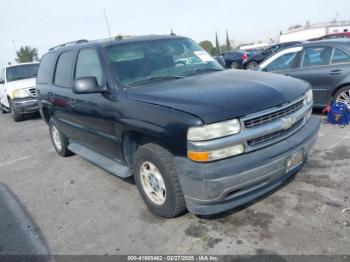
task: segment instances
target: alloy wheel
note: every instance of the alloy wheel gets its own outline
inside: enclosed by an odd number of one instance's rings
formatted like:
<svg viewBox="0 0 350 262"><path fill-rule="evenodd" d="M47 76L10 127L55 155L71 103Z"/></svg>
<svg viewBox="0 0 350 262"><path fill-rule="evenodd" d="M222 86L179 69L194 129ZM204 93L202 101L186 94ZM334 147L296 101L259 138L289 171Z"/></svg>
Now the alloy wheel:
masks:
<svg viewBox="0 0 350 262"><path fill-rule="evenodd" d="M337 96L336 101L338 103L342 103L347 104L347 105L350 109L350 89L347 89L342 92Z"/></svg>

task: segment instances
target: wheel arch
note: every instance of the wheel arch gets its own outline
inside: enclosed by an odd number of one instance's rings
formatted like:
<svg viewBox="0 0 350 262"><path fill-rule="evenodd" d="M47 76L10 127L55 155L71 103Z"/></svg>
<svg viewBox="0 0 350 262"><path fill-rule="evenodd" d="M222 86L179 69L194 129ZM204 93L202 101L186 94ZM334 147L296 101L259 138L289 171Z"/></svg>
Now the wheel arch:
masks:
<svg viewBox="0 0 350 262"><path fill-rule="evenodd" d="M42 111L41 109L40 114L43 120L48 124L49 124L50 119L53 115L51 111L47 108L46 107L42 107Z"/></svg>
<svg viewBox="0 0 350 262"><path fill-rule="evenodd" d="M153 143L166 149L170 152L172 152L171 151L167 145L158 139L154 136L142 133L138 131L128 131L123 134L122 139L122 151L124 159L128 166L131 167L133 166L135 157L135 154L139 147L140 147L145 144L149 143Z"/></svg>

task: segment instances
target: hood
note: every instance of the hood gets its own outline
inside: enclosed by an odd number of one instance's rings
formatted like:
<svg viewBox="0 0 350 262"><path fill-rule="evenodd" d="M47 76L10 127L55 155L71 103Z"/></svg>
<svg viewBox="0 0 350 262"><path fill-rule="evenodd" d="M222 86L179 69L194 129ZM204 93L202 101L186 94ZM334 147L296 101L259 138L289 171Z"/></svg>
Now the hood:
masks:
<svg viewBox="0 0 350 262"><path fill-rule="evenodd" d="M129 99L155 104L183 111L198 116L206 123L210 123L222 121L251 114L263 110L286 103L300 97L308 90L309 86L306 82L289 77L273 74L253 71L233 70L226 70L218 72L203 74L165 82L152 83L128 89L127 94Z"/></svg>
<svg viewBox="0 0 350 262"><path fill-rule="evenodd" d="M28 79L24 79L15 81L13 81L7 83L7 87L13 90L22 89L26 88L35 87L36 85L36 78L32 78Z"/></svg>

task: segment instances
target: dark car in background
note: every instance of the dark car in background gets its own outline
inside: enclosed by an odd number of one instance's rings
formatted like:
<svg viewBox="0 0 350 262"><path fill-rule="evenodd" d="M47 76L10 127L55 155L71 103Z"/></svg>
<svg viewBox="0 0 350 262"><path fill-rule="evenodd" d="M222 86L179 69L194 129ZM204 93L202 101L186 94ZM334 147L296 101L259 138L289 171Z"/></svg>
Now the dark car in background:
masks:
<svg viewBox="0 0 350 262"><path fill-rule="evenodd" d="M285 48L287 48L291 46L296 45L302 43L299 41L292 41L294 42L290 42L280 43L272 46L263 51L249 57L243 62L243 67L246 69L252 69L256 68L259 64L267 58Z"/></svg>
<svg viewBox="0 0 350 262"><path fill-rule="evenodd" d="M324 107L333 102L339 102L346 103L350 107L350 39L335 39L333 40L326 40L306 43L283 50L263 62L258 69L262 71L273 72L290 76L304 80L311 83L314 96L314 107Z"/></svg>
<svg viewBox="0 0 350 262"><path fill-rule="evenodd" d="M225 62L224 65L225 68L240 69L244 68L243 67L243 61L244 61L249 57L252 55L256 54L257 53L253 51L233 50L222 54L221 55Z"/></svg>

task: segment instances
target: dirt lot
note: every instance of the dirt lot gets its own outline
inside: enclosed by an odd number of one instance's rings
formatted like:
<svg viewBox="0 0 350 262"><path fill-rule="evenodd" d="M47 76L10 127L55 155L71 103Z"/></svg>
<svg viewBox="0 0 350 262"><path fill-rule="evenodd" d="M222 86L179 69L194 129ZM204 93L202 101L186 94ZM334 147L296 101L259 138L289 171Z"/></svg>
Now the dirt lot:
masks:
<svg viewBox="0 0 350 262"><path fill-rule="evenodd" d="M350 127L344 128L322 125L319 139L307 163L294 179L278 190L248 206L216 217L200 218L188 213L177 219L165 220L154 217L146 208L132 182L119 179L101 170L77 156L62 158L55 153L48 135L48 127L39 117L15 124L9 115L0 115L0 182L6 185L23 205L33 221L40 230L52 254L210 254L350 254L350 212L342 213L343 208L350 207L349 193L350 189ZM8 253L7 247L0 247L0 254ZM5 239L4 235L0 233L0 238Z"/></svg>

